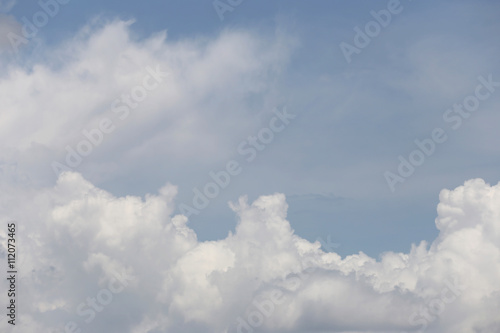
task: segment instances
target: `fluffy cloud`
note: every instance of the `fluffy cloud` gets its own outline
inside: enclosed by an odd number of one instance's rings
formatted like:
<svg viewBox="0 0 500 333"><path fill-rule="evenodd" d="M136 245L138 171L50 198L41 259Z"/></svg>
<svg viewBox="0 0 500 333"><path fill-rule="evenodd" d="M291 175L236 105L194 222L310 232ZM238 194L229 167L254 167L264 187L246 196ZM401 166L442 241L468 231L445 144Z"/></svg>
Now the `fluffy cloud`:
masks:
<svg viewBox="0 0 500 333"><path fill-rule="evenodd" d="M178 168L225 159L233 144L281 101L274 86L297 42L279 31L265 37L249 31L224 31L212 38L201 37L170 41L163 32L139 41L130 31L131 22L96 20L72 39L51 50L40 52L49 59L27 67L1 63L0 96L3 111L0 115L0 216L3 221L17 220L19 315L16 329L22 332L243 332L396 332L425 330L429 332L499 332L500 278L500 185L492 186L475 179L452 191L441 192L436 225L441 234L434 242L412 245L409 253L386 253L376 260L361 252L344 258L335 253L322 251L319 242L312 243L295 234L288 221L285 195L262 196L250 204L244 197L230 206L239 219L234 232L217 241L200 242L184 216L174 214L177 187L167 184L154 195L119 197L94 185L118 174L134 174L131 169L160 160L169 165L169 176ZM68 146L75 149L85 136L81 131L99 128L103 119L110 118L116 129L102 140L82 165L89 182L79 173L63 173L57 180L51 167L52 161L66 162ZM125 109L124 97L143 85L151 70L169 72L138 106ZM0 237L2 259L6 258L7 229L1 228ZM0 32L9 29L6 19L0 22ZM0 329L7 330L6 317L1 318ZM123 108L114 113L113 106ZM5 278L0 284L7 287Z"/></svg>
<svg viewBox="0 0 500 333"><path fill-rule="evenodd" d="M321 251L319 242L312 243L295 234L286 218L287 208L285 196L281 194L260 197L250 204L245 197L230 206L239 218L235 231L222 240L200 242L182 215L172 216L176 187L167 183L156 195L116 197L96 187L76 173L63 173L55 186L36 190L25 188L7 192L3 185L1 220L16 220L18 224L18 247L21 254L19 272L19 330L23 332L64 332L64 326L95 332L351 332L408 332L424 329L428 332L498 332L500 325L497 311L500 301L500 184L491 186L480 179L471 180L454 190L443 190L440 195L436 225L440 232L438 238L430 244L413 245L409 253L385 253L377 260L361 253L342 258L335 253ZM1 230L2 258L6 257L6 230ZM5 317L0 324L3 331L7 326Z"/></svg>
<svg viewBox="0 0 500 333"><path fill-rule="evenodd" d="M278 103L274 90L275 79L286 66L291 52L295 46L295 40L278 31L273 36L263 36L247 31L223 31L213 38L203 37L169 41L165 31L138 41L130 31L131 21L108 21L96 19L73 38L50 50L41 45L38 50L42 59L31 65L8 63L0 78L0 97L3 111L0 115L0 159L3 164L15 163L20 172L26 174L33 183L46 185L55 181L53 161L71 168L87 167L93 180L101 180L139 166L142 159L162 158L166 164L181 167L187 163L208 163L219 160L235 150L232 143L240 141L241 132L256 126L258 115L271 111ZM104 133L102 140L97 133L89 156L80 153L83 161L72 166L67 162L70 149L78 152L78 143L88 139L85 134L99 128L103 119L108 119L113 133ZM146 89L144 99L141 92L144 85L155 88ZM0 32L4 30L7 21L1 21Z"/></svg>

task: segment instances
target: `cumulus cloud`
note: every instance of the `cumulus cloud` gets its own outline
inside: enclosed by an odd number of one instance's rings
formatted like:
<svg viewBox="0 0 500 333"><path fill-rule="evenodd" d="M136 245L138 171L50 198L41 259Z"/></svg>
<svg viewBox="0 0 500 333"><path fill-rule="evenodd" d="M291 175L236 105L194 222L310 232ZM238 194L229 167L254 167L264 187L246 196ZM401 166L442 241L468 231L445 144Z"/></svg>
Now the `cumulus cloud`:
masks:
<svg viewBox="0 0 500 333"><path fill-rule="evenodd" d="M424 328L427 332L498 332L500 325L497 312L500 301L500 185L491 186L480 179L474 179L455 189L441 191L436 225L440 232L436 240L413 245L409 253L385 253L377 260L361 252L343 258L335 253L322 251L320 242L312 243L295 234L286 218L288 205L283 194L263 196L251 203L244 197L230 205L238 220L235 230L222 240L200 242L183 215L172 216L177 187L167 184L154 195L117 197L93 185L76 172L61 174L55 186L36 190L17 186L15 192L3 187L0 213L2 220L18 220L18 246L21 252L19 298L22 307L17 328L23 332L64 332L64 326L95 332L392 332L414 332ZM2 229L0 236L2 258L6 257L6 232ZM1 320L2 331L7 327L6 320ZM2 279L2 288L8 283Z"/></svg>
<svg viewBox="0 0 500 333"><path fill-rule="evenodd" d="M227 332L441 332L499 332L498 310L500 306L500 185L491 186L479 179L466 182L464 186L441 192L436 223L440 235L434 242L412 245L409 253L386 253L375 259L361 252L343 258L336 253L322 251L320 242L312 243L296 234L287 220L287 202L283 194L263 196L251 203L244 197L230 205L237 218L235 230L218 241L199 241L184 215L174 215L177 188L169 183L145 197L112 195L95 184L142 164L146 157L161 158L182 169L190 163L209 163L222 158L266 110L270 111L281 100L273 85L289 60L297 41L278 30L274 35L262 36L255 32L226 30L214 37L199 37L169 42L165 31L138 41L130 31L131 21L102 22L98 19L81 30L76 37L44 53L49 60L30 66L5 65L0 78L0 97L3 111L0 115L0 219L17 223L19 311L16 329L22 332ZM83 131L98 128L105 117L117 128L85 159L94 181L87 180L78 172L65 172L56 179L51 166L53 161L67 163L67 147L74 149L86 137ZM144 83L151 70L168 73L137 107L129 107L126 119L119 118L125 114L123 96ZM4 227L0 231L0 257L7 259L7 234ZM0 22L0 34L16 24L5 16ZM0 329L7 330L6 317L1 318ZM333 202L340 199L330 194L322 198ZM2 279L1 288L7 287L7 280ZM123 108L114 113L113 105Z"/></svg>
<svg viewBox="0 0 500 333"><path fill-rule="evenodd" d="M31 182L47 184L55 181L53 160L73 170L67 161L70 149L77 150L78 143L87 139L84 133L98 128L103 119L110 119L114 131L92 147L92 153L76 167L89 166L94 176L101 179L112 173L116 174L138 166L137 161L156 156L181 165L190 162L209 163L234 152L232 142L240 140L240 132L257 125L258 115L271 111L277 104L274 87L277 76L286 66L296 43L293 38L278 31L273 36L264 36L248 31L226 30L214 37L196 37L174 41L168 41L166 31L160 32L145 39L137 40L130 30L133 21L108 21L98 18L85 27L73 38L50 50L40 45L40 57L45 58L31 65L8 65L0 78L0 95L3 111L0 115L1 160L6 164L16 162L18 168L30 176ZM127 100L145 81L154 88L139 102ZM151 72L163 73L157 85L151 77ZM120 169L115 161L118 155L122 161Z"/></svg>

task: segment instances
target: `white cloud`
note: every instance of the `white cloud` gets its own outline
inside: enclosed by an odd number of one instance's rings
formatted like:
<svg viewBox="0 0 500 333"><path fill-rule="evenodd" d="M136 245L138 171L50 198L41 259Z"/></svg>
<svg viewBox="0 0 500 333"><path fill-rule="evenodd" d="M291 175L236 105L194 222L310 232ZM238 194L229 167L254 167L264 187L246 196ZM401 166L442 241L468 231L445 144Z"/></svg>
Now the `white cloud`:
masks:
<svg viewBox="0 0 500 333"><path fill-rule="evenodd" d="M384 253L378 261L361 253L342 258L335 253L321 251L319 242L311 243L295 234L286 218L287 206L284 195L262 196L250 205L244 197L231 206L240 219L234 233L218 241L199 242L183 216L172 216L176 188L168 184L155 195L148 195L143 199L131 196L116 197L94 186L76 173L64 173L54 187L37 190L2 191L2 203L21 202L27 209L5 204L1 208L1 218L18 220L19 250L24 258L20 267L20 329L24 332L61 330L65 323L72 321L85 331L106 332L117 330L124 332L237 332L238 320L259 324L259 317L255 315L259 305L263 321L254 332L398 332L425 327L427 332L496 332L500 326L496 310L500 301L500 184L491 186L478 179L467 181L464 186L441 192L436 225L441 233L432 244L414 245L409 253ZM88 324L77 312L78 307L112 283L117 274L128 275L129 282ZM6 256L5 230L1 230L2 257ZM6 329L6 321L2 320L0 327ZM269 303L273 297L281 301ZM120 320L109 320L119 315Z"/></svg>
<svg viewBox="0 0 500 333"><path fill-rule="evenodd" d="M138 161L159 156L169 163L211 163L234 153L232 142L241 141L241 132L258 125L254 115L272 111L277 104L273 86L276 76L285 68L295 43L293 39L279 32L272 36L262 36L246 31L224 31L214 38L193 38L169 42L164 31L140 41L131 37L130 26L133 21L120 21L104 22L97 18L71 39L52 50L40 49L50 61L38 62L29 68L10 65L0 79L0 97L3 111L0 115L1 157L5 163L17 162L18 169L29 175L32 182L48 184L47 179L55 180L51 165L53 160L66 165L67 145L75 149L79 142L86 139L82 131L96 129L103 118L109 118L117 128L110 134L106 134L103 140L84 161L83 167L89 166L94 180L141 166ZM147 98L124 119L119 119L123 112L114 112L112 105L124 94L130 94L132 88L142 84L148 67L170 73L160 85L148 94ZM118 102L113 108L124 107L125 102ZM116 159L121 160L119 169Z"/></svg>
<svg viewBox="0 0 500 333"><path fill-rule="evenodd" d="M103 117L111 117L118 127L86 161L94 171L92 178L101 181L128 168L140 168L146 157L158 156L182 168L189 164L219 161L257 120L256 114L272 110L279 100L273 83L287 63L296 41L287 35L260 36L246 31L225 31L214 38L196 38L171 42L163 32L139 42L131 37L130 22L117 21L105 23L95 22L81 30L78 36L48 53L52 61L25 68L10 66L0 79L0 96L3 111L0 115L0 218L18 221L20 332L62 332L64 325L72 321L85 332L237 332L239 325L255 324L255 331L280 332L407 332L426 326L427 332L497 332L500 327L497 310L500 304L500 185L492 186L475 179L454 190L441 192L436 224L441 234L432 244L413 245L409 253L384 253L378 261L361 252L342 259L338 254L321 252L319 242L312 243L295 234L286 218L287 206L284 195L262 196L251 204L244 198L231 206L239 220L235 232L218 241L200 242L184 216L173 216L177 187L167 184L154 195L117 197L101 189L74 172L62 175L55 186L51 186L51 161L64 161L66 145L74 145L83 138L82 130L95 128ZM171 73L123 123L110 109L112 102L144 80L145 68L158 66ZM86 323L90 300L106 294L109 289L114 300L94 312L94 318ZM0 229L1 256L5 258L6 232ZM0 324L3 331L8 325L3 317Z"/></svg>

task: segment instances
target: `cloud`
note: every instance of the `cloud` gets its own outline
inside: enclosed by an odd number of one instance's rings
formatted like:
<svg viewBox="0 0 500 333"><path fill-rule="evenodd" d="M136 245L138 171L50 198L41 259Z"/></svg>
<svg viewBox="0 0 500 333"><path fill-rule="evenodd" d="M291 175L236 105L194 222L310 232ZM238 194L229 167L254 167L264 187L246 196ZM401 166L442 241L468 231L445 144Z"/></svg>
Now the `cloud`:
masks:
<svg viewBox="0 0 500 333"><path fill-rule="evenodd" d="M145 170L145 164L161 161L171 169L159 171L172 179L175 170L221 160L234 151L233 143L242 141L242 133L254 133L253 128L282 100L274 86L297 44L294 38L278 31L264 36L251 31L225 30L218 35L170 41L165 31L138 41L130 30L133 22L118 21L103 22L98 19L82 29L77 36L48 51L41 46L48 60L25 66L8 65L0 78L0 97L4 111L0 115L0 216L4 221L17 220L19 304L18 330L25 332L62 332L66 331L119 332L397 332L425 329L429 332L497 332L500 326L497 310L500 304L499 202L500 185L492 186L477 178L452 191L442 190L436 223L440 235L434 242L412 245L409 253L387 252L377 259L360 252L343 258L336 253L322 251L320 242L312 243L296 234L287 220L288 208L284 194L263 196L251 203L244 197L231 206L238 219L235 231L217 241L200 241L184 216L174 214L177 187L167 184L156 193L144 196L116 196L95 185L118 175L138 175L130 170ZM98 128L103 118L110 118L116 127L86 159L82 167L87 180L79 173L64 173L55 181L51 161L66 162L68 146L74 148L87 137L81 131ZM169 74L124 120L111 108L114 102L131 93L156 66ZM341 196L313 194L294 198L298 201L340 202ZM0 229L1 256L6 259L6 228ZM310 122L329 123L312 116ZM4 331L8 325L3 317L0 326Z"/></svg>
<svg viewBox="0 0 500 333"><path fill-rule="evenodd" d="M102 142L91 147L92 151L79 166L101 180L140 166L139 161L155 157L180 168L187 163L212 163L234 152L233 142L241 140L240 133L257 126L255 115L262 115L276 107L273 85L279 73L285 68L295 44L294 39L278 31L272 36L262 36L248 31L226 30L213 38L203 37L171 41L164 30L143 40L136 40L130 30L133 21L108 21L98 18L80 30L76 36L49 50L40 45L40 58L34 64L23 67L10 64L0 78L0 98L4 101L1 119L2 160L6 163L18 162L18 169L28 174L33 183L46 185L56 180L51 165L53 161L72 167L67 162L70 149L77 150L77 144L87 139L84 133L96 129L104 118L109 119L114 127L113 133L104 135ZM126 96L134 95L136 87L142 85L151 70L169 73L154 90L145 92L148 96L139 103L127 102ZM123 160L119 169L115 161L118 155Z"/></svg>
<svg viewBox="0 0 500 333"><path fill-rule="evenodd" d="M377 260L361 252L342 258L334 252L322 252L320 242L312 243L295 234L286 218L288 208L283 194L262 196L250 204L244 196L230 206L239 218L235 230L222 240L200 242L183 215L172 216L177 187L167 184L154 195L117 197L94 186L77 173L63 173L55 186L35 190L27 188L10 191L3 185L0 211L2 220L16 220L18 225L18 249L22 253L19 271L20 308L19 327L23 332L64 332L64 326L72 322L84 331L103 332L115 331L130 332L248 332L247 327L257 332L400 332L425 328L427 332L496 332L500 326L496 310L500 301L500 223L500 184L491 186L480 179L474 179L455 189L441 191L436 225L440 232L435 242L413 245L409 253L385 253ZM6 231L0 232L1 256L6 257ZM0 324L3 330L8 326L4 317ZM92 297L100 310L92 310ZM1 286L8 287L4 279Z"/></svg>

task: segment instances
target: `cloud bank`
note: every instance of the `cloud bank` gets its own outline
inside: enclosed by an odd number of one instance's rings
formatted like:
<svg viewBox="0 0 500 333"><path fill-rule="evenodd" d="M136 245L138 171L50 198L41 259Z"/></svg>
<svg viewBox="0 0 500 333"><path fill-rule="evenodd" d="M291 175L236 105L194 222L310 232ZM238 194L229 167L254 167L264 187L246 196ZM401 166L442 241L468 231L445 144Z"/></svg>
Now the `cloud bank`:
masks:
<svg viewBox="0 0 500 333"><path fill-rule="evenodd" d="M22 309L16 329L20 332L112 332L412 332L424 329L428 332L499 332L498 311L500 301L500 184L491 186L480 179L474 179L455 189L441 191L436 226L440 232L435 242L412 245L409 253L385 253L377 260L361 252L342 258L338 254L321 251L319 242L312 243L295 234L286 218L287 204L283 194L262 196L250 204L244 196L231 206L238 219L235 232L218 241L199 242L195 233L187 225L187 218L181 215L172 216L177 188L167 183L156 195L116 197L94 186L77 173L66 172L61 175L55 186L38 190L20 189L2 195L1 219L18 221L18 247L21 252L19 298ZM2 247L1 257L6 258L6 232L2 230L0 236ZM6 330L6 321L2 320L0 326ZM2 288L8 287L4 278Z"/></svg>

